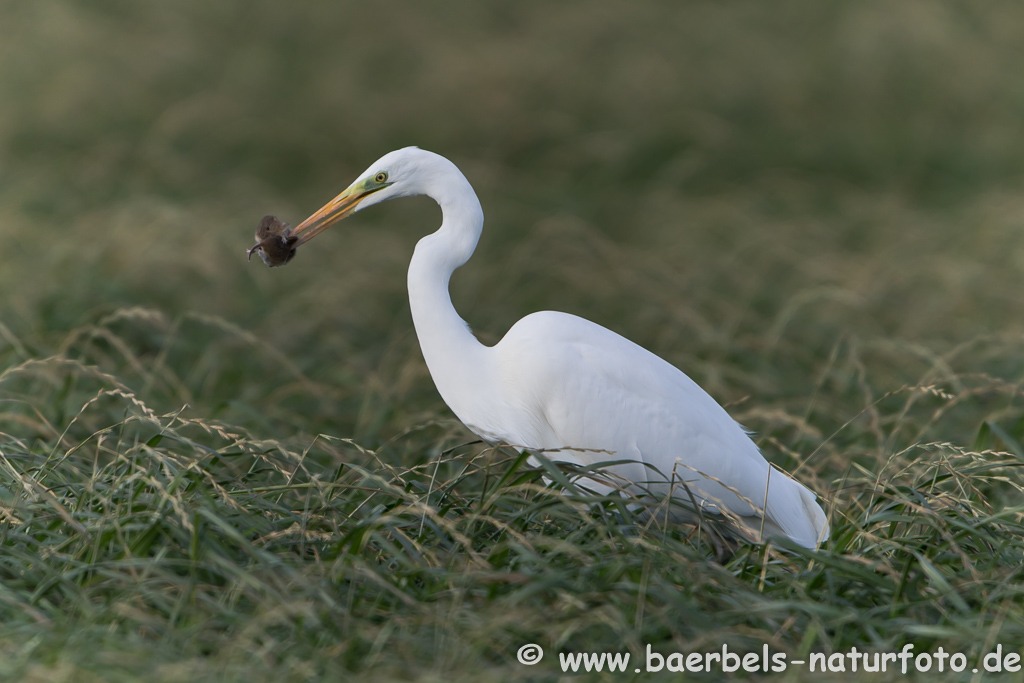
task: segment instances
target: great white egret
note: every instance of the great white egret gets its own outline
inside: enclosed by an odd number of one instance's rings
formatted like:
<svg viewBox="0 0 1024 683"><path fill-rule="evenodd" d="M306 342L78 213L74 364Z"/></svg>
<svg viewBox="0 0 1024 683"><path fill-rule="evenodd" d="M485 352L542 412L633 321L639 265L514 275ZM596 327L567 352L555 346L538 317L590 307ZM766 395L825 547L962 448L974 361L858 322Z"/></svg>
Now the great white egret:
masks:
<svg viewBox="0 0 1024 683"><path fill-rule="evenodd" d="M609 466L610 473L627 488L641 487L659 497L670 496L746 528L745 536L783 535L811 549L829 534L826 516L809 489L770 466L743 428L719 404L685 374L661 358L608 329L574 315L548 311L533 313L518 321L496 345L489 347L478 341L452 305L448 287L451 274L472 256L481 234L484 216L480 203L468 180L449 159L411 146L390 153L377 160L343 192L291 231L258 233L257 239L282 241L254 246L271 266L286 262L298 246L350 214L384 200L426 194L440 205L444 217L440 229L418 241L408 271L408 288L413 322L427 367L443 400L470 430L490 442L504 443L582 465L611 461L630 461Z"/></svg>

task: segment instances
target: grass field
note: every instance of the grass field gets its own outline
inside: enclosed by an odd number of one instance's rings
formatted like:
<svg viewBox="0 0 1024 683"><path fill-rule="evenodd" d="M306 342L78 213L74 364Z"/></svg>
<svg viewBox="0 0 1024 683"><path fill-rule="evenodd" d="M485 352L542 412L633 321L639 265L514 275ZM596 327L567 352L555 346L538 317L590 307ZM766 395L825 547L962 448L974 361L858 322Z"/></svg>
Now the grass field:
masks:
<svg viewBox="0 0 1024 683"><path fill-rule="evenodd" d="M858 650L965 653L967 681L985 652L1024 649L1024 7L1002 2L664 2L370 3L223 1L40 0L0 5L0 668L2 681L562 680L556 652L720 652L785 652L790 659ZM468 174L488 218L476 257L452 279L455 307L488 344L526 313L547 308L580 314L623 334L681 367L753 431L766 456L820 493L834 529L821 550L745 545L724 553L714 528L652 524L611 498L582 506L569 481L506 450L479 443L444 407L421 360L406 301L404 270L416 240L436 227L440 212L423 198L363 212L309 244L289 267L270 270L243 258L258 220L268 212L296 224L386 151L412 143L448 156ZM695 680L702 674L637 674L591 673L593 680ZM530 668L515 658L522 644L540 643L548 656ZM786 674L735 674L779 680L831 680L794 666Z"/></svg>

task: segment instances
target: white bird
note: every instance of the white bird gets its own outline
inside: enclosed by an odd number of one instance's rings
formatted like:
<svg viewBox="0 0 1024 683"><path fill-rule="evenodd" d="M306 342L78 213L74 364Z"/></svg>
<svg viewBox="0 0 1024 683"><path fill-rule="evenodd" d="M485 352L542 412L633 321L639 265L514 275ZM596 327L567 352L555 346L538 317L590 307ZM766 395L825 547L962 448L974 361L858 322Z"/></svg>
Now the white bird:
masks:
<svg viewBox="0 0 1024 683"><path fill-rule="evenodd" d="M829 534L826 516L810 489L770 466L746 432L707 392L673 365L612 331L574 315L548 311L533 313L518 321L496 345L488 347L478 341L452 305L448 287L451 274L472 256L481 234L484 217L478 197L462 172L447 158L413 147L393 151L376 161L343 192L295 228L296 247L353 212L392 198L425 194L439 203L444 217L440 229L418 241L408 269L408 288L413 321L424 359L441 397L467 428L484 439L585 466L599 462L632 461L607 468L626 490L642 490L701 508L704 514L723 515L747 537L785 535L803 547L814 548Z"/></svg>

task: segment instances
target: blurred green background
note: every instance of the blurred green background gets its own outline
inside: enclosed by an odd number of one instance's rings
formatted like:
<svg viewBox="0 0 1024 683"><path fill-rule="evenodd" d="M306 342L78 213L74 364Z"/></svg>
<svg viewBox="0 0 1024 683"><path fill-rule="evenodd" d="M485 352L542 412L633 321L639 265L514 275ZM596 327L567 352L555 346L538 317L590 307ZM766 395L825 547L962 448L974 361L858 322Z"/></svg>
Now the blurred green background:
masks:
<svg viewBox="0 0 1024 683"><path fill-rule="evenodd" d="M289 266L271 270L244 257L264 213L297 224L390 149L417 144L459 164L479 193L487 218L478 253L451 282L455 306L486 343L494 342L521 316L541 308L573 312L618 331L681 367L756 432L767 455L829 497L852 460L874 471L896 452L920 440L1014 450L1024 438L1020 389L1024 373L1024 6L1009 2L697 2L415 2L34 0L0 3L0 357L3 367L56 354L112 373L152 409L236 425L253 437L302 444L319 432L352 439L370 449L432 420L443 425L442 437L392 443L386 456L407 465L430 460L442 446L468 440L437 396L418 351L406 302L405 268L416 240L439 225L440 212L426 199L403 200L360 213L306 246ZM8 380L0 431L51 439L82 404L71 387L52 381L53 398L32 405L33 386Z"/></svg>
<svg viewBox="0 0 1024 683"><path fill-rule="evenodd" d="M268 212L294 224L340 190L375 158L399 146L416 145L445 154L463 168L480 195L488 218L478 255L452 282L456 306L485 340L495 340L520 316L542 307L576 312L621 332L681 365L722 399L749 392L718 376L722 356L737 352L755 366L795 363L787 347L820 355L844 336L919 344L939 353L982 334L1020 332L1024 311L1024 77L1024 13L1011 3L638 2L492 3L58 2L4 3L0 25L0 237L3 242L0 319L19 338L59 337L124 306L221 317L286 353L305 372L366 398L368 377L378 377L380 392L405 377L436 403L415 352L404 295L404 268L416 239L437 225L438 212L422 199L367 212L316 241L289 267L272 271L243 259L257 221ZM186 397L209 411L226 400L216 390L220 363L208 357L205 389ZM808 377L771 374L758 389L808 393ZM365 437L353 416L333 415L333 430ZM260 389L224 379L259 411ZM254 376L276 372L274 361L247 358Z"/></svg>

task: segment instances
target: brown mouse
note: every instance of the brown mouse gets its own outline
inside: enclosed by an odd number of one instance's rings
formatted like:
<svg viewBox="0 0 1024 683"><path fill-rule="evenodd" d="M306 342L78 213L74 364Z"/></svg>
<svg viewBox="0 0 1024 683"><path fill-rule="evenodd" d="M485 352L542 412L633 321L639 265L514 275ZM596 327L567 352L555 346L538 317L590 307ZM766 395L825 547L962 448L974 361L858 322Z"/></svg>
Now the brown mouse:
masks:
<svg viewBox="0 0 1024 683"><path fill-rule="evenodd" d="M275 216L267 215L261 221L255 234L256 244L246 252L250 260L253 253L257 252L265 264L270 267L280 266L289 262L296 255L298 236L291 236L291 226L279 220Z"/></svg>

